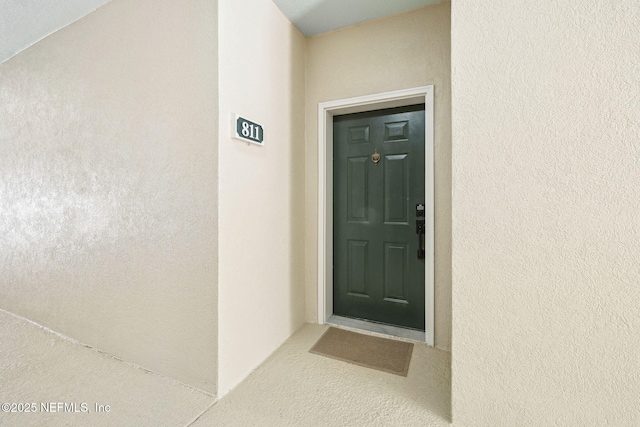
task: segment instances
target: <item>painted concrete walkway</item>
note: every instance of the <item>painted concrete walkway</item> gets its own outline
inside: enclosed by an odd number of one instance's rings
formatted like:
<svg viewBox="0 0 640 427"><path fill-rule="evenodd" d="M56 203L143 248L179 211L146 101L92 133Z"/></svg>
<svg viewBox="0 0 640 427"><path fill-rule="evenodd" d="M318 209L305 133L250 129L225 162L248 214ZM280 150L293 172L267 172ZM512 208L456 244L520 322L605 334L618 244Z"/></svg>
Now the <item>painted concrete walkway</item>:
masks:
<svg viewBox="0 0 640 427"><path fill-rule="evenodd" d="M34 324L0 310L0 403L16 403L12 409L24 412L0 412L0 426L250 426L447 426L450 408L450 354L421 344L415 346L408 377L402 377L361 367L308 353L309 349L325 330L326 326L306 324L232 392L215 404L212 397L177 382L149 372L63 338ZM27 403L36 403L35 412L25 413Z"/></svg>

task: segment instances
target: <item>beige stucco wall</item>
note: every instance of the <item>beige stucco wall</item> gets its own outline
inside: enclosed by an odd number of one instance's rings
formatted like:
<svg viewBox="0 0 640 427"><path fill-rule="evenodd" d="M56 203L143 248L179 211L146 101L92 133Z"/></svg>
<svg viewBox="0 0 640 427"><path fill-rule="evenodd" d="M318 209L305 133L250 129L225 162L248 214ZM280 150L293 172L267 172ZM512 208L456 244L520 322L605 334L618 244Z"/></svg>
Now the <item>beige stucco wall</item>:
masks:
<svg viewBox="0 0 640 427"><path fill-rule="evenodd" d="M451 127L450 93L450 2L439 4L307 39L306 125L305 244L306 320L313 322L317 321L317 204L318 166L317 119L318 103L335 100L427 85L434 85L435 153L435 346L450 350L451 316Z"/></svg>
<svg viewBox="0 0 640 427"><path fill-rule="evenodd" d="M0 307L23 316L118 357L213 393L216 389L216 143L217 139L216 32L217 19L215 1L194 0L184 4L166 0L113 1L90 15L61 30L0 65Z"/></svg>
<svg viewBox="0 0 640 427"><path fill-rule="evenodd" d="M640 78L639 4L636 0L539 2L516 0L506 5L487 0L453 1L452 19L453 189L453 289L452 408L454 425L494 426L587 425L640 426L640 284L640 196Z"/></svg>
<svg viewBox="0 0 640 427"><path fill-rule="evenodd" d="M220 86L219 191L219 398L242 380L299 327L304 321L304 75L305 39L270 0L220 0L219 5ZM264 146L253 145L231 138L231 115L237 113L264 126Z"/></svg>

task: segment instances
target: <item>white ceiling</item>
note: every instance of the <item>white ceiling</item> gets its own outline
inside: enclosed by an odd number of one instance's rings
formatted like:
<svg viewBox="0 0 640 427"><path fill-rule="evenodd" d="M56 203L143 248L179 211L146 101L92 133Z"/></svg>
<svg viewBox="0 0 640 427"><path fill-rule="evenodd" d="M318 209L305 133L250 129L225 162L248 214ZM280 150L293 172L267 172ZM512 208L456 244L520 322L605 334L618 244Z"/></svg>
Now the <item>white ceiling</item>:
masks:
<svg viewBox="0 0 640 427"><path fill-rule="evenodd" d="M111 0L0 0L0 63L63 27L81 18ZM273 0L289 20L307 37L334 30L381 17L414 9L441 1L442 0Z"/></svg>
<svg viewBox="0 0 640 427"><path fill-rule="evenodd" d="M110 0L0 0L0 63L4 61L54 32L90 13Z"/></svg>
<svg viewBox="0 0 640 427"><path fill-rule="evenodd" d="M273 0L288 19L306 36L311 36L346 27L356 24L390 15L407 11L440 2L442 0Z"/></svg>

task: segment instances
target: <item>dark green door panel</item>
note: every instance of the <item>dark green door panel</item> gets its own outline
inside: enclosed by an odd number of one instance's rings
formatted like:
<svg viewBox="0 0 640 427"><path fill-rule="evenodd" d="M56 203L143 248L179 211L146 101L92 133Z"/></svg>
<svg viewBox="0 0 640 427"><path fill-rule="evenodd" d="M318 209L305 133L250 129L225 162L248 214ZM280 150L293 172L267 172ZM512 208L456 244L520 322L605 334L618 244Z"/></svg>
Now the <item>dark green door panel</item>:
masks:
<svg viewBox="0 0 640 427"><path fill-rule="evenodd" d="M334 314L422 330L425 326L425 263L417 256L419 240L416 230L416 205L425 201L424 172L424 105L419 105L334 117L334 213ZM379 163L374 163L371 156L377 151L380 155Z"/></svg>

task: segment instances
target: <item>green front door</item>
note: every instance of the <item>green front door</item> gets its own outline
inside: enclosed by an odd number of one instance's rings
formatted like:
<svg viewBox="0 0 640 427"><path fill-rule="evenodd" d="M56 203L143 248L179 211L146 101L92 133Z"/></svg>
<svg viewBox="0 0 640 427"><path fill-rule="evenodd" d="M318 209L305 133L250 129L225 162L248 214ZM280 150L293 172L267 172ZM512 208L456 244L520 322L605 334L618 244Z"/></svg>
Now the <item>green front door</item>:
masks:
<svg viewBox="0 0 640 427"><path fill-rule="evenodd" d="M334 142L333 179L334 209L333 216L334 314L420 330L425 330L425 281L424 236L420 223L424 224L425 180L424 164L425 156L424 137L425 133L424 104L334 117Z"/></svg>

